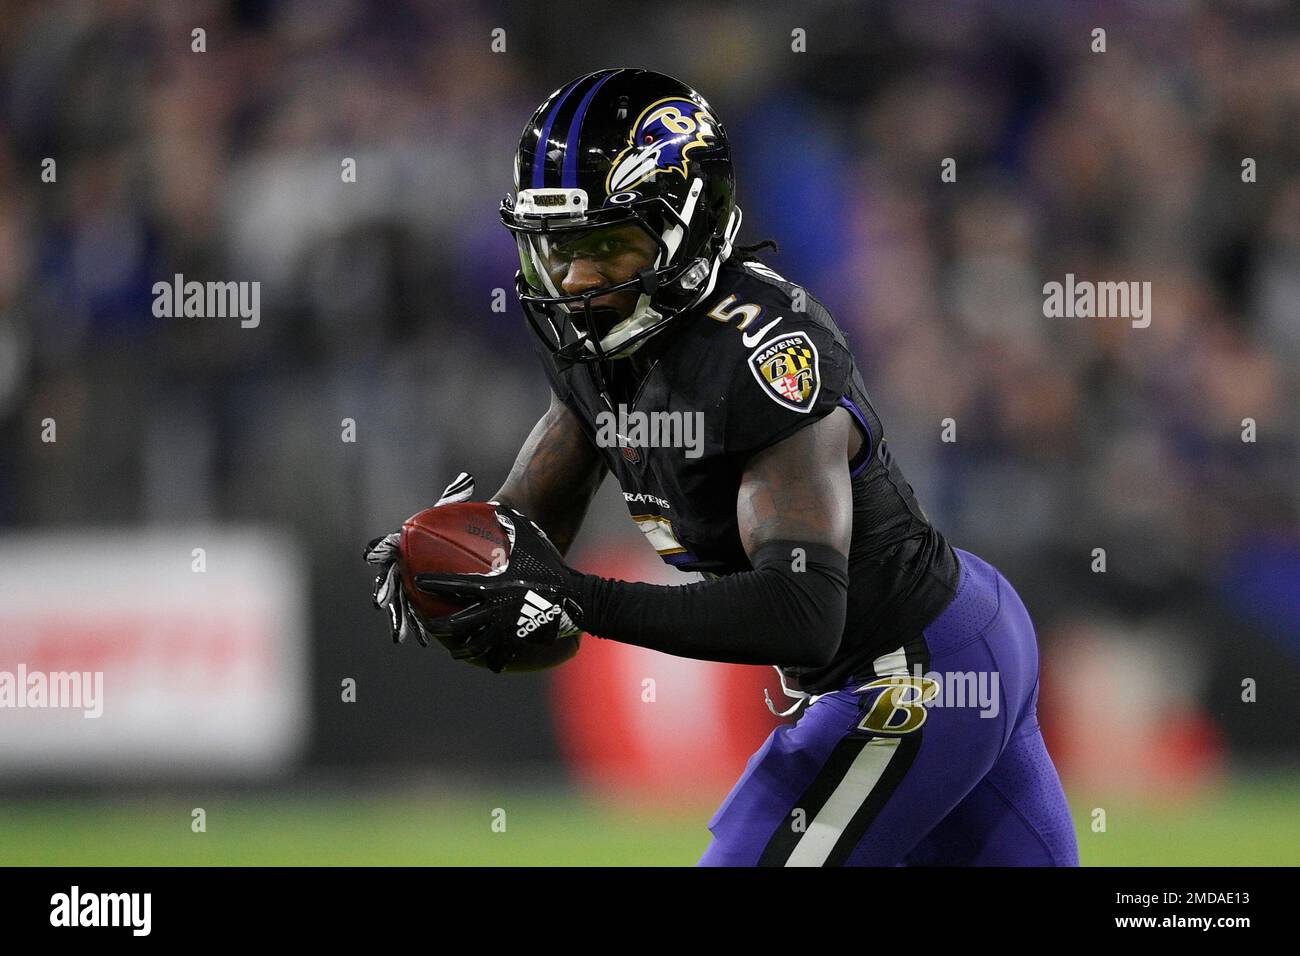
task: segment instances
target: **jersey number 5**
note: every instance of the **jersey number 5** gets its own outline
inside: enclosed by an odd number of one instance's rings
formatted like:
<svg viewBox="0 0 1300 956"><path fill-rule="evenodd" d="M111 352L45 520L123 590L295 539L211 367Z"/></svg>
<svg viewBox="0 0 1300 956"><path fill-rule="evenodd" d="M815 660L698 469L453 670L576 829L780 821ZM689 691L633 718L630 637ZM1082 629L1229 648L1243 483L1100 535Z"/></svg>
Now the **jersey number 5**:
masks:
<svg viewBox="0 0 1300 956"><path fill-rule="evenodd" d="M741 320L735 327L743 331L762 314L762 306L751 303L735 305L737 297L733 293L717 303L707 314L711 318L725 324L740 316Z"/></svg>

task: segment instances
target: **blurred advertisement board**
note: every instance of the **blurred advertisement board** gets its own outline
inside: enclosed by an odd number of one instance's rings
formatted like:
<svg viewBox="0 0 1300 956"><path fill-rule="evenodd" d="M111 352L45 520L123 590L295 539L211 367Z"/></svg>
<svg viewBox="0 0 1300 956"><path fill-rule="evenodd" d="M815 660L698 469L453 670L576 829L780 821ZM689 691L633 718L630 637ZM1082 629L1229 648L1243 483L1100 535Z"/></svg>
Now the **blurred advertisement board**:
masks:
<svg viewBox="0 0 1300 956"><path fill-rule="evenodd" d="M290 540L256 529L180 529L146 531L65 531L0 536L0 774L10 781L26 776L263 775L287 766L304 747L308 717L305 688L306 566Z"/></svg>

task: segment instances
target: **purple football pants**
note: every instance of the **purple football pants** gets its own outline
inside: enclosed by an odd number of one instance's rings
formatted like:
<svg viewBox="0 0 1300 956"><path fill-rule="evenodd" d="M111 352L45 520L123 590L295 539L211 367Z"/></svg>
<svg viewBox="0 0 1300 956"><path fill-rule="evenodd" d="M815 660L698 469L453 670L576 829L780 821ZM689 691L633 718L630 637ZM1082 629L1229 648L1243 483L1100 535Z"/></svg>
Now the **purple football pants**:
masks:
<svg viewBox="0 0 1300 956"><path fill-rule="evenodd" d="M708 825L714 837L699 866L782 866L985 865L1078 866L1076 833L1059 777L1045 747L1037 719L1038 653L1033 625L1019 596L997 569L974 554L956 550L962 569L957 595L920 638L874 660L872 672L839 691L815 698L796 724L778 727L749 761L746 770Z"/></svg>

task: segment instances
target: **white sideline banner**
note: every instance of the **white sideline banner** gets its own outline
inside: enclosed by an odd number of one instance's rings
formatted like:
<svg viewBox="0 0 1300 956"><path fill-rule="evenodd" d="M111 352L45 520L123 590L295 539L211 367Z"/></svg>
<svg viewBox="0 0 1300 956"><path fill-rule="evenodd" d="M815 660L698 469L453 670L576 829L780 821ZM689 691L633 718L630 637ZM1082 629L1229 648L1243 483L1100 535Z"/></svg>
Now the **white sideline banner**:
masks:
<svg viewBox="0 0 1300 956"><path fill-rule="evenodd" d="M302 751L307 735L306 664L307 586L305 561L289 536L262 529L225 526L136 530L51 531L0 535L0 773L9 779L29 775L141 777L181 774L259 776L287 768Z"/></svg>

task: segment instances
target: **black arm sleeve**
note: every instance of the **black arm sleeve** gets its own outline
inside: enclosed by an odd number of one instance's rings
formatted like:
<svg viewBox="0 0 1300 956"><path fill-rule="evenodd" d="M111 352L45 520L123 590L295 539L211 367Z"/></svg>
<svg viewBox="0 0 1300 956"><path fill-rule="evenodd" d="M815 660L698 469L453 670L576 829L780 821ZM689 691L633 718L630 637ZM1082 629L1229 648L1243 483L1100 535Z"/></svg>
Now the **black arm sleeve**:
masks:
<svg viewBox="0 0 1300 956"><path fill-rule="evenodd" d="M846 618L848 576L846 557L827 545L783 541L766 543L757 550L751 562L754 570L682 586L664 586L619 581L583 574L579 586L584 630L595 635L684 657L732 663L817 667L830 662L839 647Z"/></svg>

